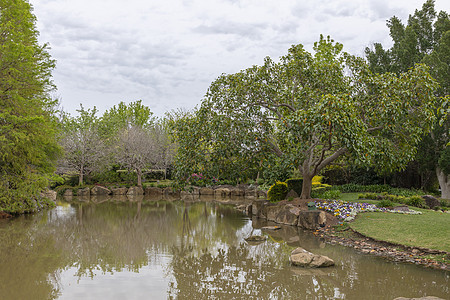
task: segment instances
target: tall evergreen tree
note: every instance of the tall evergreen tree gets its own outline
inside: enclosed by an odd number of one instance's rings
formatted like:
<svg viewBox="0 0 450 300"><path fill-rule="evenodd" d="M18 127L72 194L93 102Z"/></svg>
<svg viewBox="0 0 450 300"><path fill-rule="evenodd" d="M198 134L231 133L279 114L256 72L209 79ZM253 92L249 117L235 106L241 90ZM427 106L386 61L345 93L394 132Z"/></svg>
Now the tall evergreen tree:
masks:
<svg viewBox="0 0 450 300"><path fill-rule="evenodd" d="M380 43L375 43L373 49L366 48L366 57L373 72L381 73L390 72L400 73L405 72L417 63L426 63L430 68L430 73L440 85L435 95L440 101L441 109L436 108L437 121L435 125L435 130L429 135L425 137L420 147L416 159L423 177L427 177L431 173L435 173L441 189L441 197L450 199L450 174L445 162L449 152L450 130L450 119L447 118L450 86L450 22L449 13L442 11L437 13L435 9L434 0L427 0L423 5L421 10L415 10L414 14L409 16L406 26L398 17L394 16L387 21L387 25L390 30L390 35L393 41L392 48L385 50Z"/></svg>
<svg viewBox="0 0 450 300"><path fill-rule="evenodd" d="M48 44L40 45L38 41L38 33L32 7L27 0L0 0L0 211L19 213L34 211L41 206L40 193L48 184L48 176L52 173L56 157L59 151L56 139L56 124L54 116L55 102L51 98L49 94L55 87L51 79L51 73L55 66L55 61L50 57Z"/></svg>

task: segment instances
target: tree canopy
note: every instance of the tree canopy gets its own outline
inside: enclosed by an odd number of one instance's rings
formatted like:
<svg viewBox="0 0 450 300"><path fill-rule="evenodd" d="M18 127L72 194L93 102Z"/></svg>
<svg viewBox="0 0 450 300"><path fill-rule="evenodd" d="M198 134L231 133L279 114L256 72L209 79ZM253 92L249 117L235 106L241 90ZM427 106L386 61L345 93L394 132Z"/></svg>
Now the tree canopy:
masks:
<svg viewBox="0 0 450 300"><path fill-rule="evenodd" d="M51 74L56 62L50 57L48 44L40 45L37 39L36 19L32 12L32 8L28 1L22 0L0 0L0 154L0 210L18 213L37 210L36 200L40 198L40 193L48 184L48 178L52 172L59 149L56 139L56 120L54 116L55 101L48 94L56 88L51 79Z"/></svg>
<svg viewBox="0 0 450 300"><path fill-rule="evenodd" d="M448 117L449 112L448 108L450 85L450 19L448 13L443 11L436 12L433 0L427 0L420 10L415 10L414 14L410 15L405 26L399 18L394 16L388 20L387 25L390 30L390 35L393 41L393 46L385 51L380 43L375 43L373 49L366 48L366 56L371 70L378 73L393 72L399 73L407 71L418 63L425 63L430 69L430 73L440 85L434 94L438 104L435 111L436 119L433 132L424 137L425 141L420 147L416 159L422 172L433 171L437 176L441 189L443 198L450 198L450 173L445 172L444 157L448 151L450 136L450 121Z"/></svg>
<svg viewBox="0 0 450 300"><path fill-rule="evenodd" d="M342 45L322 36L314 47L314 53L310 53L301 45L294 45L277 63L267 56L262 66L254 66L234 74L223 74L212 83L200 107L194 116L182 118L182 122L190 122L195 126L177 126L178 136L189 136L193 138L181 140L178 167L186 171L185 157L197 157L199 149L208 164L193 166L211 172L218 161L214 158L228 153L234 157L251 162L253 157L275 156L278 160L299 170L303 177L302 198L310 198L312 177L346 153L353 156L355 163L363 165L373 165L382 170L394 170L404 167L414 156L417 144L424 132L430 129L435 118L433 112L435 98L433 94L437 86L424 65L419 65L405 73L397 74L392 73L374 74L362 58L356 57L342 51Z"/></svg>

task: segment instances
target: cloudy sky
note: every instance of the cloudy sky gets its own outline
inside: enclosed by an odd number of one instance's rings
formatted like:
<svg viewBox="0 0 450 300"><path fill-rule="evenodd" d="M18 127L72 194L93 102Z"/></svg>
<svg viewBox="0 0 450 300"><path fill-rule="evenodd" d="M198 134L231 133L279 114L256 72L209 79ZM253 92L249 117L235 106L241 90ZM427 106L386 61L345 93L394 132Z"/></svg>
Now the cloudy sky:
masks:
<svg viewBox="0 0 450 300"><path fill-rule="evenodd" d="M199 104L210 83L222 73L234 73L256 64L262 64L264 57L269 56L275 59L287 53L287 49L293 44L303 44L309 51L320 34L329 35L335 40L344 44L344 49L353 54L362 56L365 47L380 41L386 46L391 46L386 20L395 15L405 20L416 8L420 9L425 0L296 0L85 0L30 0L38 20L37 24L41 42L48 42L51 47L51 54L57 61L57 67L53 74L58 90L56 94L61 100L64 109L74 115L81 102L86 108L96 106L101 112L122 101L128 102L140 100L159 116L170 110L180 108L190 109ZM450 12L450 0L436 0L436 9Z"/></svg>

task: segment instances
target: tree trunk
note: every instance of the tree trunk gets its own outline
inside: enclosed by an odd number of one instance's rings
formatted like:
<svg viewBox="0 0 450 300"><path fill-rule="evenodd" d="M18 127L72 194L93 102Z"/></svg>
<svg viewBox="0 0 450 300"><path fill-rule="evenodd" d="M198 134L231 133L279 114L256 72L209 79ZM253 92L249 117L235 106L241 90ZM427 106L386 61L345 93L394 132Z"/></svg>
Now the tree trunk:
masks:
<svg viewBox="0 0 450 300"><path fill-rule="evenodd" d="M309 199L311 198L312 182L312 178L315 176L307 175L303 174L302 192L300 196L301 199Z"/></svg>
<svg viewBox="0 0 450 300"><path fill-rule="evenodd" d="M83 184L83 177L84 169L82 166L79 174L79 186L82 186Z"/></svg>
<svg viewBox="0 0 450 300"><path fill-rule="evenodd" d="M439 183L441 190L441 198L446 199L450 199L450 174L448 174L446 175L438 166L436 169L436 173Z"/></svg>
<svg viewBox="0 0 450 300"><path fill-rule="evenodd" d="M138 180L137 185L140 187L142 187L142 173L140 169L138 169L136 170L137 176L137 182Z"/></svg>

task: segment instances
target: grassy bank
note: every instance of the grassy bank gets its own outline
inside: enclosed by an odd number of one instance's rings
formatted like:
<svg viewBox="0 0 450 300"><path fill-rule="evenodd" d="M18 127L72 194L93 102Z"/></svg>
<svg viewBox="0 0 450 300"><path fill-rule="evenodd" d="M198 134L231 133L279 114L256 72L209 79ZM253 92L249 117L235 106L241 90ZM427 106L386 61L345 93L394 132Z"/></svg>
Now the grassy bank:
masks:
<svg viewBox="0 0 450 300"><path fill-rule="evenodd" d="M426 209L421 209L414 206L409 208L423 213L420 215L413 215L386 213L377 212L369 213L360 213L354 221L349 224L352 229L366 236L379 240L407 246L422 247L450 252L450 214ZM358 199L358 193L342 193L340 200L352 202L363 202L375 204L380 201L374 200L370 200Z"/></svg>
<svg viewBox="0 0 450 300"><path fill-rule="evenodd" d="M376 239L409 246L422 247L450 252L450 214L428 210L413 208L421 211L423 215L408 215L388 213L367 213L359 214L355 221L350 224L351 228L366 236Z"/></svg>

